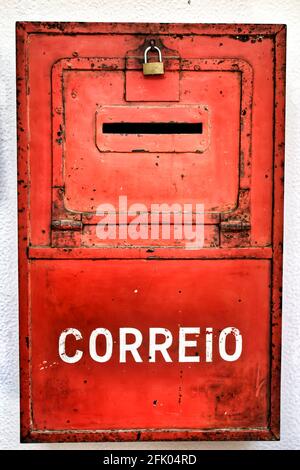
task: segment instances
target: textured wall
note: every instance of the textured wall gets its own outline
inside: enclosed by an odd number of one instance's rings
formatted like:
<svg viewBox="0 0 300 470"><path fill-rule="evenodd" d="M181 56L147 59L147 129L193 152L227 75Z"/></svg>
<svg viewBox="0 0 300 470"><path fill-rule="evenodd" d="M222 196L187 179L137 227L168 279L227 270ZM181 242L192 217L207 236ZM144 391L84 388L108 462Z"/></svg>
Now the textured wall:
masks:
<svg viewBox="0 0 300 470"><path fill-rule="evenodd" d="M300 4L299 0L108 0L70 0L66 1L58 0L0 0L0 179L0 219L2 223L0 230L0 291L0 448L24 448L45 449L49 448L130 449L138 448L151 449L291 449L300 448L300 349L299 345L300 321L298 302L300 298L300 187L300 96L299 61L300 39L299 32ZM282 437L280 442L244 443L161 443L85 444L20 445L19 440L18 324L17 281L16 193L15 70L15 24L17 20L159 22L199 22L286 23L288 27L288 50L287 101L285 226L284 297L282 391Z"/></svg>

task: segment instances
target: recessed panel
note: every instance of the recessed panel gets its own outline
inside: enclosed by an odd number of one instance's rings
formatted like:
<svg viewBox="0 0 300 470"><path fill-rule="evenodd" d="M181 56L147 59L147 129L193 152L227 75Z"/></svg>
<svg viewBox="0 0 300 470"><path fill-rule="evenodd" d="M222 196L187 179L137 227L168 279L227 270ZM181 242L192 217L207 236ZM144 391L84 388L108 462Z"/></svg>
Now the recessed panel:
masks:
<svg viewBox="0 0 300 470"><path fill-rule="evenodd" d="M106 203L118 206L119 196L126 195L129 203L143 203L150 209L151 203L181 203L204 204L206 211L222 212L234 209L237 205L239 179L240 111L241 93L240 72L182 72L181 83L181 103L160 104L142 103L133 105L124 103L124 75L122 71L96 71L67 71L64 75L65 139L64 153L65 207L70 211L95 213L99 204ZM198 132L171 132L160 132L157 127L155 133L125 132L103 132L103 126L117 123L158 124L198 125Z"/></svg>

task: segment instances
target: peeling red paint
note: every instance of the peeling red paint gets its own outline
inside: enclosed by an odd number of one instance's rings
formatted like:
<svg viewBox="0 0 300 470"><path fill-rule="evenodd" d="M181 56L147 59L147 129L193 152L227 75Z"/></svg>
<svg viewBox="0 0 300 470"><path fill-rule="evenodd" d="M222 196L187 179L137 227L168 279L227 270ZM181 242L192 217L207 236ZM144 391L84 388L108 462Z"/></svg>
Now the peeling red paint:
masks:
<svg viewBox="0 0 300 470"><path fill-rule="evenodd" d="M17 23L17 65L20 319L21 391L21 435L24 442L184 440L266 440L279 438L283 195L285 49L286 28L282 25L241 25L66 23ZM150 326L139 322L144 319L173 331L174 323L187 322L189 326L225 328L233 318L245 335L241 366L230 368L217 364L197 364L197 372L186 365L158 363L146 370L136 364L120 373L117 364L111 369L73 369L73 375L57 363L56 336L70 326L65 320L76 321L83 331L95 328L95 316L104 322L108 319L113 328L119 328L118 315L125 314L124 323L132 321L132 313L141 330ZM203 248L189 251L180 243L118 240L102 246L95 234L98 218L95 212L105 193L113 203L123 185L131 198L143 197L149 205L158 196L172 203L189 195L191 203L200 200L209 209L204 218L205 240ZM171 162L148 138L148 146L138 145L129 134L126 138L127 157L102 153L94 142L102 136L95 117L102 106L130 106L126 120L134 120L136 107L173 107L174 113L194 105L207 105L207 120L203 119L205 141L202 148L191 147L186 155L175 145ZM152 37L161 49L164 59L165 77L142 77L143 50ZM107 142L113 147L117 139L107 136ZM109 387L103 389L100 378L104 376ZM203 367L204 383L199 378L199 368ZM128 405L132 407L132 419L127 415ZM200 320L204 317L211 319L211 325ZM97 389L98 402L92 394Z"/></svg>

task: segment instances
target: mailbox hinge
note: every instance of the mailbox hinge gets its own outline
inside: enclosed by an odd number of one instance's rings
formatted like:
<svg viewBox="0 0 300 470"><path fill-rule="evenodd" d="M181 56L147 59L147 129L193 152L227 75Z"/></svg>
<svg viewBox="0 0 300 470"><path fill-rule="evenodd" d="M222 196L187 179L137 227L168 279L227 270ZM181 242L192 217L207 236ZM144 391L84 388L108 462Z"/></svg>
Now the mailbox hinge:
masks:
<svg viewBox="0 0 300 470"><path fill-rule="evenodd" d="M81 231L82 227L82 223L81 221L73 220L69 220L65 219L67 220L53 220L52 223L52 230L57 230L76 231Z"/></svg>
<svg viewBox="0 0 300 470"><path fill-rule="evenodd" d="M226 232L234 232L245 231L250 230L251 226L250 222L245 221L235 220L231 220L227 221L222 221L220 225L221 231Z"/></svg>

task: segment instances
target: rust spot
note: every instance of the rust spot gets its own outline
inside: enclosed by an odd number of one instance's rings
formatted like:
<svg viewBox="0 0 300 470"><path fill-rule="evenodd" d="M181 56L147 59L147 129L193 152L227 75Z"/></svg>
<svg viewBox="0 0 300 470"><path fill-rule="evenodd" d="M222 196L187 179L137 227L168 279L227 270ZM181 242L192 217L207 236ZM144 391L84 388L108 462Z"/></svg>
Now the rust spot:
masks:
<svg viewBox="0 0 300 470"><path fill-rule="evenodd" d="M182 392L181 394L182 389L180 385L178 391L179 391L178 396L178 403L181 404L182 400Z"/></svg>
<svg viewBox="0 0 300 470"><path fill-rule="evenodd" d="M238 36L233 36L233 38L243 42L246 42L250 40L250 39L249 35L236 35Z"/></svg>

